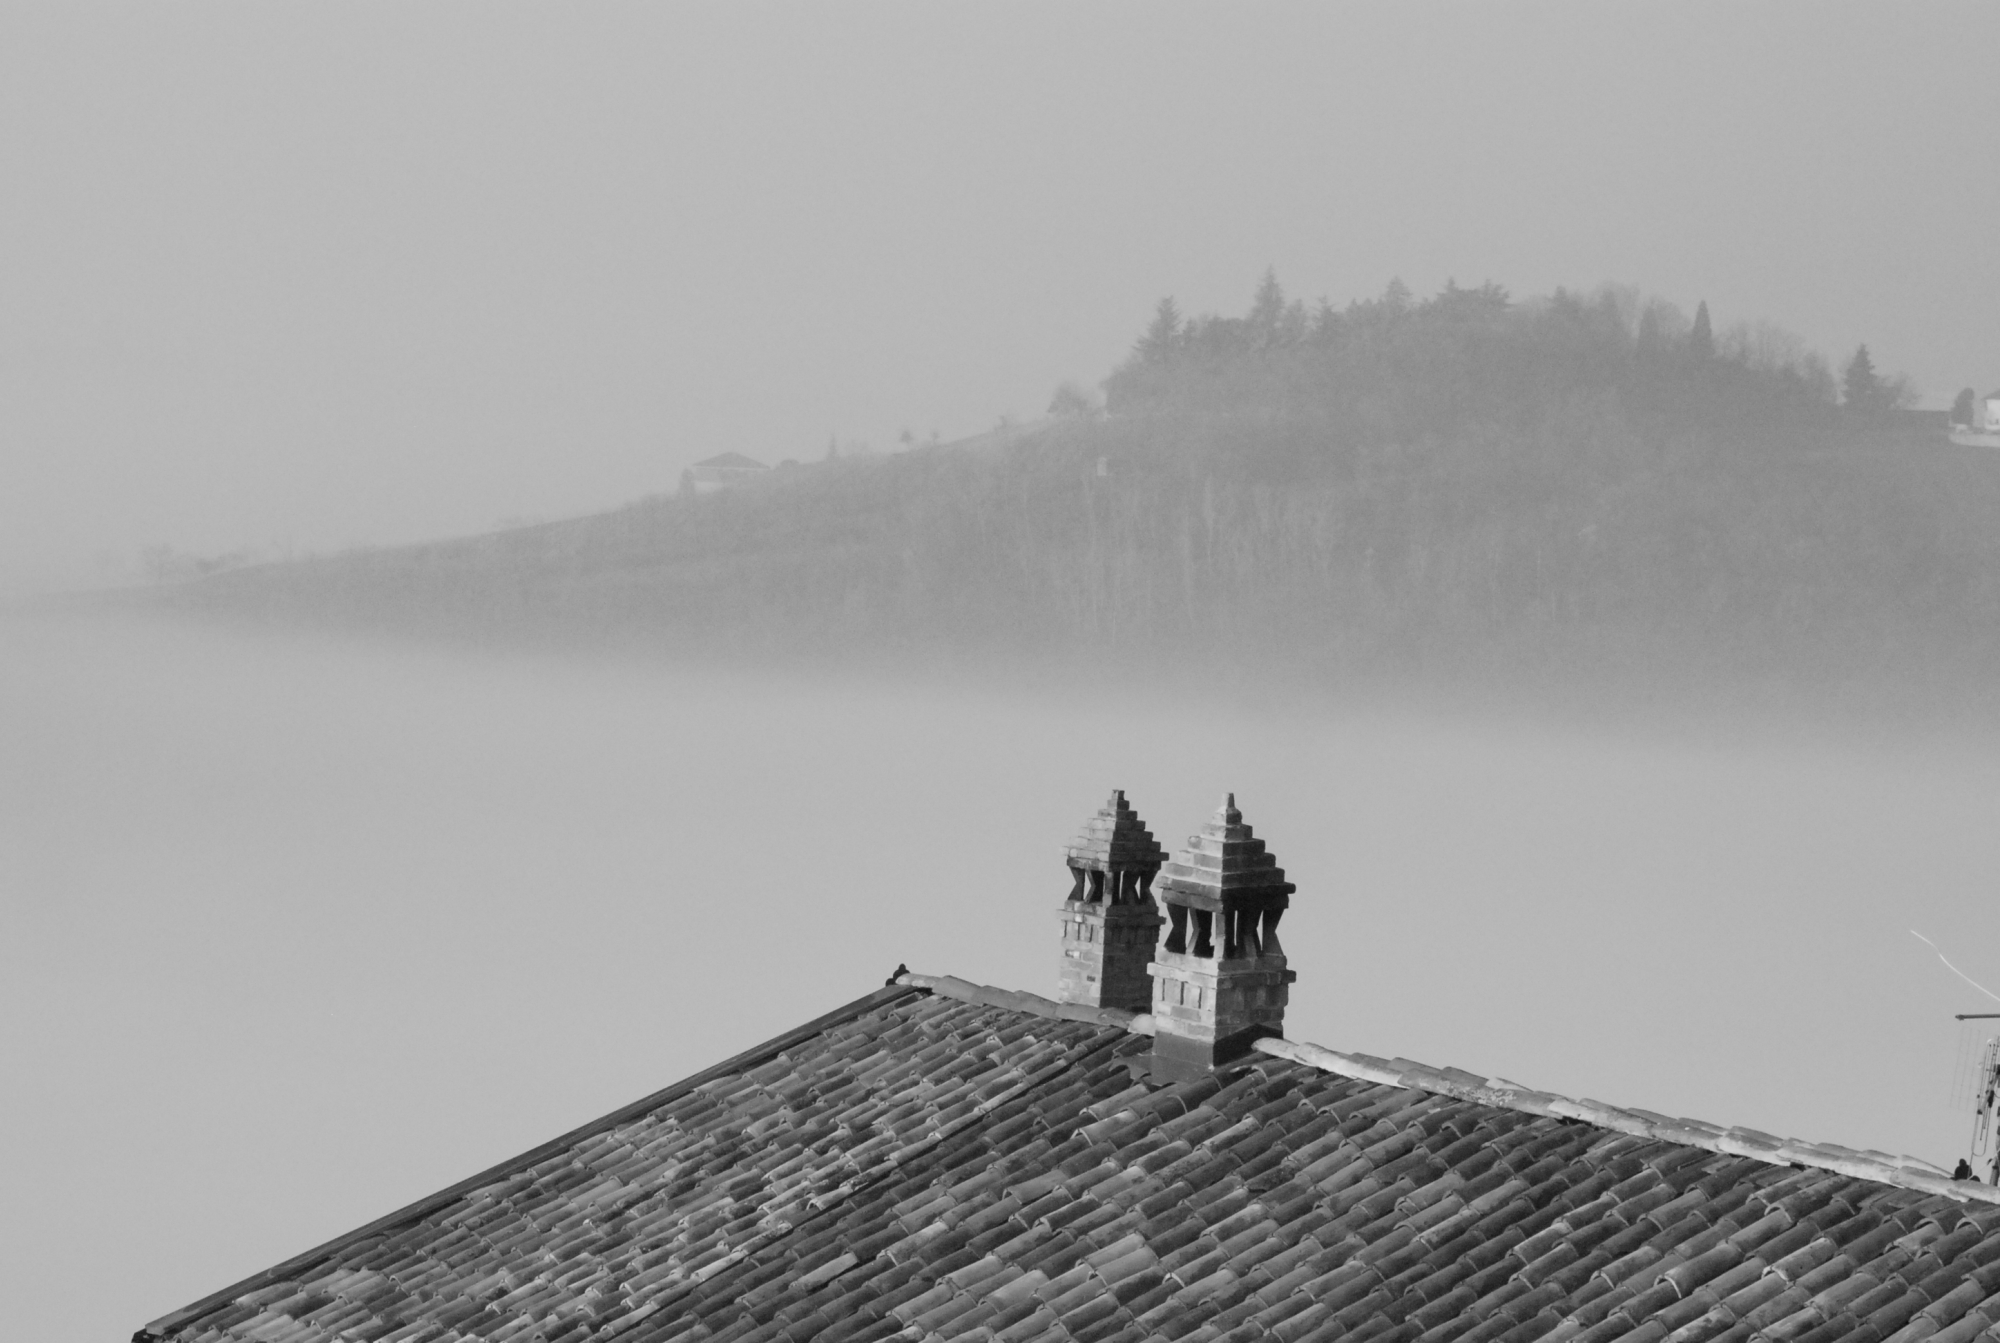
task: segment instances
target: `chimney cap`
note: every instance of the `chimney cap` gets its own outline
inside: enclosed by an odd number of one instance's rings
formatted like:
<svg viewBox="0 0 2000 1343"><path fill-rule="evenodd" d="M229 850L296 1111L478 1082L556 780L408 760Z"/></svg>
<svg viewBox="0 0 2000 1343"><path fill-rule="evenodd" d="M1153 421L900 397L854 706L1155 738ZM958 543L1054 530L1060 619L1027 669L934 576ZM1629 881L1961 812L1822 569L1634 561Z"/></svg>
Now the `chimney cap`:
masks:
<svg viewBox="0 0 2000 1343"><path fill-rule="evenodd" d="M1157 887L1169 902L1201 908L1287 907L1296 886L1285 879L1284 871L1243 819L1232 792L1227 794L1213 817L1162 867Z"/></svg>
<svg viewBox="0 0 2000 1343"><path fill-rule="evenodd" d="M1113 867L1138 869L1149 873L1157 870L1166 859L1166 852L1127 801L1123 789L1113 789L1106 803L1086 822L1082 830L1066 847L1068 866L1085 870L1106 871Z"/></svg>

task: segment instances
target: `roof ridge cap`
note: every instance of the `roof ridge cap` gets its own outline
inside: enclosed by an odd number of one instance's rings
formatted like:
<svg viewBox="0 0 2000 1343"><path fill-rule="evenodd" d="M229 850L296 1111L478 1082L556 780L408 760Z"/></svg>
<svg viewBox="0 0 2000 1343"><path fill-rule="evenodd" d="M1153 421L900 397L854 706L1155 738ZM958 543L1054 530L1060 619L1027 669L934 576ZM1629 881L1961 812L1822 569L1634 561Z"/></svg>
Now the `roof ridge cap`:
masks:
<svg viewBox="0 0 2000 1343"><path fill-rule="evenodd" d="M1063 1003L1032 993L977 984L952 976L934 976L905 972L893 980L896 985L924 990L960 1001L1013 1010L1036 1016L1117 1027L1136 1034L1154 1034L1151 1014L1137 1014L1119 1008Z"/></svg>
<svg viewBox="0 0 2000 1343"><path fill-rule="evenodd" d="M1778 1139L1753 1129L1715 1125L1707 1121L1673 1118L1593 1100L1579 1100L1528 1088L1495 1077L1478 1086L1456 1079L1477 1074L1419 1064L1403 1070L1367 1055L1352 1054L1311 1043L1268 1037L1253 1042L1253 1051L1356 1080L1427 1091L1530 1114L1582 1122L1617 1132L1772 1164L1811 1168L1958 1200L2000 1204L2000 1189L1975 1181L1954 1180L1931 1163L1915 1157L1872 1155L1833 1143ZM980 985L954 977L904 973L894 983L977 1004L1011 1009L1039 1016L1106 1025L1149 1036L1156 1034L1151 1014L1059 1003L1035 994Z"/></svg>

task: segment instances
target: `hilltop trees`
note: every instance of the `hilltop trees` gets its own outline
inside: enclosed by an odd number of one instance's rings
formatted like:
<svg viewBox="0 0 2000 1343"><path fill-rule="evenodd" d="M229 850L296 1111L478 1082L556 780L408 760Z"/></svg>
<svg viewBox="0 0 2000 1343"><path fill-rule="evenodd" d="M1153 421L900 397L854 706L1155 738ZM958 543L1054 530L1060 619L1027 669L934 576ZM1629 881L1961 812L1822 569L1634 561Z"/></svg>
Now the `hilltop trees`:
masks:
<svg viewBox="0 0 2000 1343"><path fill-rule="evenodd" d="M1830 372L1801 342L1773 327L1753 323L1716 334L1704 302L1691 324L1669 305L1623 290L1565 291L1521 302L1492 282L1469 288L1452 281L1431 298L1419 300L1398 280L1379 297L1337 308L1322 300L1312 312L1286 296L1274 272L1265 271L1245 316L1187 315L1170 299L1162 300L1128 358L1103 384L1111 413L1171 412L1180 415L1300 416L1374 439L1432 432L1469 418L1532 419L1567 397L1615 393L1634 412L1713 415L1746 413L1779 420L1803 409L1816 414L1835 401Z"/></svg>
<svg viewBox="0 0 2000 1343"><path fill-rule="evenodd" d="M1642 357L1656 358L1668 344L1663 313L1659 304L1647 304L1641 312L1635 334L1635 352Z"/></svg>
<svg viewBox="0 0 2000 1343"><path fill-rule="evenodd" d="M1689 342L1691 351L1697 359L1706 361L1715 355L1715 347L1709 311L1705 300L1698 303Z"/></svg>
<svg viewBox="0 0 2000 1343"><path fill-rule="evenodd" d="M1900 375L1885 377L1878 373L1865 342L1857 348L1842 374L1842 405L1850 411L1863 416L1881 417L1915 402L1915 393L1908 381Z"/></svg>
<svg viewBox="0 0 2000 1343"><path fill-rule="evenodd" d="M1097 401L1084 389L1074 381L1065 380L1055 390L1047 411L1051 415L1060 418L1083 418L1096 414L1099 409Z"/></svg>
<svg viewBox="0 0 2000 1343"><path fill-rule="evenodd" d="M1159 301L1153 319L1135 345L1134 358L1143 364L1158 365L1167 362L1180 346L1183 334L1182 318L1174 299L1169 295Z"/></svg>
<svg viewBox="0 0 2000 1343"><path fill-rule="evenodd" d="M1267 336L1276 331L1283 319L1286 303L1283 291L1276 277L1274 268L1267 268L1254 295L1250 312L1246 320L1251 330L1261 336Z"/></svg>
<svg viewBox="0 0 2000 1343"><path fill-rule="evenodd" d="M1303 305L1296 300L1288 302L1275 274L1274 268L1267 268L1254 297L1245 325L1250 341L1259 348L1269 348L1296 343L1305 337L1308 324Z"/></svg>
<svg viewBox="0 0 2000 1343"><path fill-rule="evenodd" d="M575 524L317 565L219 575L174 599L232 601L410 627L649 640L695 655L912 656L1066 658L1167 674L1300 675L1333 684L1512 683L1558 694L1628 676L1663 692L1735 679L1751 687L1854 686L1876 702L1955 682L1988 697L2000 682L2000 472L1973 454L1912 451L1890 422L1839 409L1839 379L1794 336L1753 322L1707 333L1708 357L1693 357L1694 325L1668 305L1617 289L1518 297L1491 283L1415 297L1402 285L1345 306L1296 304L1267 273L1246 315L1188 315L1165 299L1106 386L1112 414L1080 414L970 450L897 454L873 469L796 472L697 497L660 499ZM1856 405L1898 392L1869 355L1851 381ZM1088 391L1071 387L1056 409L1088 405Z"/></svg>
<svg viewBox="0 0 2000 1343"><path fill-rule="evenodd" d="M1851 411L1872 412L1881 409L1885 396L1885 390L1866 345L1859 345L1843 372L1842 381L1843 404Z"/></svg>

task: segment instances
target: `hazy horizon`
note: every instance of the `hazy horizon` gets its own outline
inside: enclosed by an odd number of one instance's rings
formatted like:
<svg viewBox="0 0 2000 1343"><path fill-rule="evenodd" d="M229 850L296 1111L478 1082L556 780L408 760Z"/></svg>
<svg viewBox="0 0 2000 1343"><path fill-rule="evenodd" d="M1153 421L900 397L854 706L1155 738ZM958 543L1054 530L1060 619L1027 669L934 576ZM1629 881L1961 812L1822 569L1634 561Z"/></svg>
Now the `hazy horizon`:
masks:
<svg viewBox="0 0 2000 1343"><path fill-rule="evenodd" d="M280 554L467 533L514 518L574 515L671 488L685 463L723 449L811 459L828 443L959 436L1039 413L1060 380L1104 377L1163 294L1192 311L1240 311L1267 265L1308 300L1369 297L1398 276L1420 293L1493 279L1520 294L1617 282L1735 321L1776 322L1837 361L1866 341L1883 368L1910 373L1930 406L2000 382L2000 252L1986 240L2000 211L2000 136L1979 54L2000 48L2000 12L1964 2L1926 6L1088 6L352 6L322 11L260 7L12 6L0 20L0 153L17 201L0 219L0 589L19 591L131 577L141 548Z"/></svg>

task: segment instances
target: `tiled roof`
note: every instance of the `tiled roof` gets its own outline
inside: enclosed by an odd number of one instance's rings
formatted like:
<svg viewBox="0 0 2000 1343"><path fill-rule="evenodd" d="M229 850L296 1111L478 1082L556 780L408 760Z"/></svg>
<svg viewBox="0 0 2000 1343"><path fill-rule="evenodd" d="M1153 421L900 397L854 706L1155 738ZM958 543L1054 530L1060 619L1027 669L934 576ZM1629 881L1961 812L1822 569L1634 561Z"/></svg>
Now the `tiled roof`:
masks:
<svg viewBox="0 0 2000 1343"><path fill-rule="evenodd" d="M2000 1343L2000 1192L1908 1163L1558 1098L1466 1074L1264 1039L1244 1064L1170 1086L1142 1084L1150 1018L907 975L896 985L147 1327L140 1337L209 1340L829 1339L1346 1339L1371 1341L1723 1343Z"/></svg>
<svg viewBox="0 0 2000 1343"><path fill-rule="evenodd" d="M694 470L711 469L760 470L768 469L765 464L738 452L730 451L707 458L693 464Z"/></svg>

